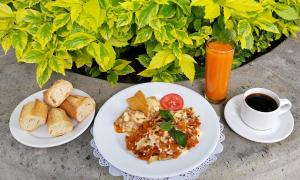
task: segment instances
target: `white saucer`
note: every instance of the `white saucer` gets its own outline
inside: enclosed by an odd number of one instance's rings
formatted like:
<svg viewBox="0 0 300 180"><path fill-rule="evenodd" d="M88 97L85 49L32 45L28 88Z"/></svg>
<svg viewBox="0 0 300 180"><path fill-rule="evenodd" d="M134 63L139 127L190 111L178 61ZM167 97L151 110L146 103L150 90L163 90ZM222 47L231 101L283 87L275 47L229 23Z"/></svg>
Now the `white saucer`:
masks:
<svg viewBox="0 0 300 180"><path fill-rule="evenodd" d="M242 102L242 98L243 94L241 94L234 97L227 102L224 112L225 118L227 123L233 131L234 131L241 136L252 141L264 143L272 143L284 140L286 138L290 135L293 130L294 126L294 119L290 111L289 111L285 113L280 116L280 123L274 128L269 130L263 131L256 130L246 125L242 120L240 116L240 109Z"/></svg>
<svg viewBox="0 0 300 180"><path fill-rule="evenodd" d="M23 144L27 146L39 148L45 148L57 146L64 144L71 141L79 136L89 127L92 122L94 117L95 111L92 112L85 120L80 123L73 119L72 121L74 125L73 131L69 133L62 136L56 137L52 137L49 135L47 125L43 125L34 131L32 132L28 132L20 128L19 122L19 118L23 105L27 103L36 99L43 100L43 92L46 90L42 90L35 93L25 99L21 102L17 106L12 113L10 118L9 125L12 136L18 141ZM74 88L71 94L76 95L86 96L90 97L88 94L78 89Z"/></svg>

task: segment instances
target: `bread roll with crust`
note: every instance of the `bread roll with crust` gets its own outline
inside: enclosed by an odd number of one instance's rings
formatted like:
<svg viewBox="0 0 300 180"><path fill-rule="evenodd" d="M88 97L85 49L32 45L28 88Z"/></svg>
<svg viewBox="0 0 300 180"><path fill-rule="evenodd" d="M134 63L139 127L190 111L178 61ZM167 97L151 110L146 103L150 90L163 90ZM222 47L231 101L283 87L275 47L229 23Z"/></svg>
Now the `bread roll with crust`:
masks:
<svg viewBox="0 0 300 180"><path fill-rule="evenodd" d="M71 95L61 104L60 108L61 108L71 117L75 119L80 122L82 121L92 113L95 109L96 104L94 100L92 98L88 97L81 96L77 95Z"/></svg>
<svg viewBox="0 0 300 180"><path fill-rule="evenodd" d="M71 83L65 80L61 79L54 82L54 83L49 89L44 92L44 100L48 105L52 107L56 107L60 106L63 101L70 95L73 89L73 87Z"/></svg>
<svg viewBox="0 0 300 180"><path fill-rule="evenodd" d="M42 125L46 123L48 108L47 104L37 99L35 101L27 103L23 106L19 120L20 127L25 130L28 131L32 131L36 129Z"/></svg>
<svg viewBox="0 0 300 180"><path fill-rule="evenodd" d="M49 111L48 115L47 122L49 134L54 137L60 136L68 133L72 131L74 127L73 123L71 121L65 112L65 111L59 108L53 108Z"/></svg>

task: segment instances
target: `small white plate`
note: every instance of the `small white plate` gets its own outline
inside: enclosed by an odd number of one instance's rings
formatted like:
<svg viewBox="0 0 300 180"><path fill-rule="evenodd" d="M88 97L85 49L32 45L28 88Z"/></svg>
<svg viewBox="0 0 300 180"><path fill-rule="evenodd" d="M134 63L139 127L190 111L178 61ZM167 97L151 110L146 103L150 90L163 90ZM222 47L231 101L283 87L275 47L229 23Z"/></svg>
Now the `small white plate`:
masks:
<svg viewBox="0 0 300 180"><path fill-rule="evenodd" d="M95 113L95 111L84 120L78 124L76 120L72 120L74 127L73 131L69 133L62 136L57 137L53 137L48 133L48 129L46 124L42 126L32 132L28 132L20 128L19 121L20 114L23 106L25 104L36 99L43 100L43 92L46 90L43 90L33 94L22 101L17 106L12 113L10 119L9 125L12 136L18 141L23 144L27 146L39 148L44 148L58 146L71 141L76 138L84 132L90 125L93 120ZM78 89L73 89L73 92L70 94L90 97L88 94Z"/></svg>
<svg viewBox="0 0 300 180"><path fill-rule="evenodd" d="M240 116L240 109L241 107L243 94L241 94L234 97L227 102L224 112L225 118L227 123L233 131L234 131L241 136L252 141L264 143L271 143L278 142L283 140L289 136L293 130L294 126L294 120L292 115L290 111L289 111L285 113L280 116L280 121L276 127L272 129L264 131L262 131L256 130L246 125L242 120Z"/></svg>
<svg viewBox="0 0 300 180"><path fill-rule="evenodd" d="M194 91L185 87L179 85L166 83L145 83L132 86L119 92L106 101L104 105L100 109L95 119L94 124L93 131L95 143L102 156L113 166L120 170L135 176L150 178L162 178L175 176L184 173L197 167L207 159L214 151L218 142L220 134L219 118L210 104L201 95ZM197 115L200 115L201 125L201 135L198 145L176 159L161 161L156 161L150 164L145 161L139 159L132 153L126 149L125 139L125 135L123 134L116 133L114 129L114 122L123 112L128 106L127 99L135 94L139 90L143 91L146 97L155 96L159 99L165 95L171 93L176 93L183 97L185 107L193 107Z"/></svg>

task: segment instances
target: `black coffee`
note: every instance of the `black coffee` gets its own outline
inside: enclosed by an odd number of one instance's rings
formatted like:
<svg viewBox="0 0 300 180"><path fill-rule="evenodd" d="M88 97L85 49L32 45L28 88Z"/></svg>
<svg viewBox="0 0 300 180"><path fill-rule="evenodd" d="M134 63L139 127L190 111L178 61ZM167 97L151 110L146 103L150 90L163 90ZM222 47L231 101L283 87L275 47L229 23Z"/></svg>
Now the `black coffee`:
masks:
<svg viewBox="0 0 300 180"><path fill-rule="evenodd" d="M265 112L270 112L276 110L278 108L278 104L277 103L274 99L267 95L258 93L254 93L256 94L251 94L247 96L245 100L248 105L252 108L258 111Z"/></svg>

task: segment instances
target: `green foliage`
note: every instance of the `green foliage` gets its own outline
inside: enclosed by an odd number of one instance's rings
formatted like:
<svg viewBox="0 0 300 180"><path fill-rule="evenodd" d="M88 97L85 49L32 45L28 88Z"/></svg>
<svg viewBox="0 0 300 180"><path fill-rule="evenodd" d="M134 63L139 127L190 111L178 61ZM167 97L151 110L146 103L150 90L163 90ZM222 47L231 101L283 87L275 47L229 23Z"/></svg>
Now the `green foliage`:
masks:
<svg viewBox="0 0 300 180"><path fill-rule="evenodd" d="M237 67L254 53L265 51L269 47L271 42L279 38L283 35L287 36L291 35L295 37L300 30L300 5L299 0L184 0L98 0L35 0L31 1L17 0L0 1L0 41L5 54L13 45L19 62L32 63L36 64L36 77L38 84L42 87L50 77L53 71L65 75L65 69L71 69L73 64L78 68L84 67L88 75L95 77L106 75L108 80L112 85L116 84L120 76L135 72L130 63L137 60L145 69L137 74L143 77L152 77L152 81L161 81L172 82L186 78L192 81L199 75L203 74L203 67L198 67L205 56L205 43L212 35L222 41L234 40L236 47L236 52L233 67ZM134 46L144 47L147 54L143 52L135 52L137 59L119 59L120 49L131 51Z"/></svg>

